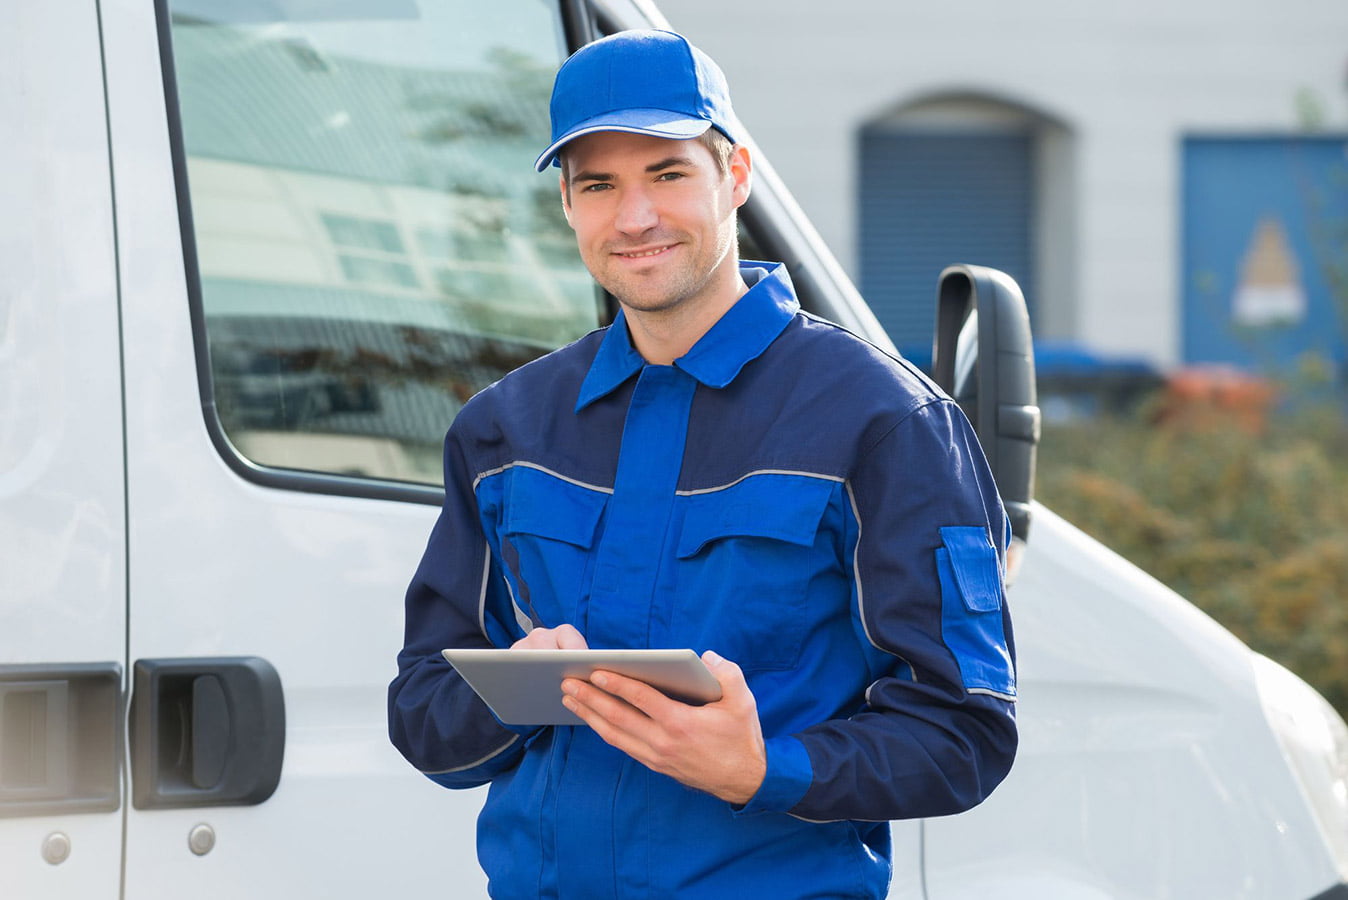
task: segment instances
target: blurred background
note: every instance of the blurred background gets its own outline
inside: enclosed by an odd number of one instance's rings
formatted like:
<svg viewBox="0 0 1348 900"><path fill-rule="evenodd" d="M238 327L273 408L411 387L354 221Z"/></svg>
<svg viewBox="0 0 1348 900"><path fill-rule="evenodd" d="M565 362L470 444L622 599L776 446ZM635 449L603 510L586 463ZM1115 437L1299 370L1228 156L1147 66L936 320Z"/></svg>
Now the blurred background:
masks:
<svg viewBox="0 0 1348 900"><path fill-rule="evenodd" d="M744 122L906 356L929 363L937 274L950 261L1001 267L1021 283L1032 315L1044 426L1037 497L1195 602L1253 646L1300 673L1348 715L1348 71L1348 5L1337 0L1196 0L1106 5L1050 0L916 4L861 0L834 5L822 22L820 5L799 0L661 0L669 21L723 65Z"/></svg>

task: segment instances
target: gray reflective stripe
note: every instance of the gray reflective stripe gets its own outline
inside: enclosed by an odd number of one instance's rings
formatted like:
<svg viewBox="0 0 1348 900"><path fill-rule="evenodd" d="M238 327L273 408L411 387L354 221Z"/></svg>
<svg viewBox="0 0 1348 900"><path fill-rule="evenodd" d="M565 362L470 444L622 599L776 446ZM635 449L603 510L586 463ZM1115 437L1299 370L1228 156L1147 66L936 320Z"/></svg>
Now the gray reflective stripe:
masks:
<svg viewBox="0 0 1348 900"><path fill-rule="evenodd" d="M516 599L515 594L508 578L505 579L508 594L509 592L512 609L517 622L526 635L532 631L535 626L528 614L523 610Z"/></svg>
<svg viewBox="0 0 1348 900"><path fill-rule="evenodd" d="M992 696L1013 703L1017 702L1017 696L981 688L970 688L965 691L970 694L982 694Z"/></svg>
<svg viewBox="0 0 1348 900"><path fill-rule="evenodd" d="M853 554L853 564L854 580L857 598L857 613L866 637L874 648L898 659L908 667L913 683L919 683L918 671L908 660L894 650L881 645L872 634L866 617L864 592L861 576L859 558L863 528L852 483L848 480L845 485L852 513L857 524L857 539ZM865 693L869 705L870 686Z"/></svg>
<svg viewBox="0 0 1348 900"><path fill-rule="evenodd" d="M512 735L508 741L500 748L481 758L463 766L437 771L422 771L423 775L444 775L469 770L484 764L498 756L513 745L519 739L520 735Z"/></svg>
<svg viewBox="0 0 1348 900"><path fill-rule="evenodd" d="M484 636L490 639L485 622L485 610L486 598L490 575L490 564L491 556L489 547L484 540L484 563L479 596L479 626ZM533 623L517 602L508 578L503 578L509 594L513 612L516 619L526 634L534 627Z"/></svg>
<svg viewBox="0 0 1348 900"><path fill-rule="evenodd" d="M541 465L526 461L513 461L497 468L479 473L475 478L471 489L476 492L479 483L486 478L502 473L513 467L527 468L542 472L563 481L586 489L608 494L613 494L613 488L607 488L587 483L564 475Z"/></svg>
<svg viewBox="0 0 1348 900"><path fill-rule="evenodd" d="M783 475L804 477L825 480L840 483L845 483L845 479L837 476L800 471L767 469L757 470L746 474L729 483L715 487L699 489L676 491L676 495L683 496L691 496L712 493L725 490L753 477L763 475Z"/></svg>
<svg viewBox="0 0 1348 900"><path fill-rule="evenodd" d="M871 819L863 818L841 819L813 819L787 812L788 815L801 821L813 824L825 824L842 821L884 822L892 821L888 819Z"/></svg>
<svg viewBox="0 0 1348 900"><path fill-rule="evenodd" d="M857 598L858 613L864 633L873 647L884 652L889 652L876 641L870 630L865 613L865 603L863 587L861 579L859 558L863 528L853 487L850 482L846 482L845 486L853 516L857 523L857 539L853 554L853 562L854 580ZM869 696L869 687L867 692Z"/></svg>
<svg viewBox="0 0 1348 900"><path fill-rule="evenodd" d="M484 636L489 638L485 622L485 609L487 589L489 580L490 564L491 555L489 547L484 539L483 543L484 559L479 598L479 626Z"/></svg>

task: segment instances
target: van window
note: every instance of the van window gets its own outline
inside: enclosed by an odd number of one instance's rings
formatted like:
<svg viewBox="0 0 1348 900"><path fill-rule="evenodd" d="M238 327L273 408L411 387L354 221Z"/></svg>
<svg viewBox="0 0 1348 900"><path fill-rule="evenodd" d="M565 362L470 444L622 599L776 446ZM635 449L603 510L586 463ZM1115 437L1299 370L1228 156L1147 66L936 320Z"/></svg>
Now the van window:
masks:
<svg viewBox="0 0 1348 900"><path fill-rule="evenodd" d="M552 75L566 54L558 10L542 0L169 0L169 23L191 222L187 245L195 250L198 327L204 332L210 378L203 380L231 450L261 466L435 485L441 484L441 441L449 423L467 398L514 368L601 325L604 306L582 264L561 211L556 175L536 175L531 161L548 142L548 101Z"/></svg>

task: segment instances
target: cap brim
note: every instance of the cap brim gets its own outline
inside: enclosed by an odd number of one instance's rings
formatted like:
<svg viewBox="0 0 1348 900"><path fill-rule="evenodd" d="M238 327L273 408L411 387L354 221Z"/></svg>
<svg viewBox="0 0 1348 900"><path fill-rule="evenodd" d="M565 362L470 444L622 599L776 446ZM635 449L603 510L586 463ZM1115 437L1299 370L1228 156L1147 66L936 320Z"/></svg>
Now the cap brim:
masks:
<svg viewBox="0 0 1348 900"><path fill-rule="evenodd" d="M709 120L684 116L666 110L650 109L631 109L611 112L581 122L549 146L535 161L535 170L541 173L550 165L558 164L558 153L563 146L581 136L597 132L612 131L644 135L674 140L686 140L698 137L713 126Z"/></svg>

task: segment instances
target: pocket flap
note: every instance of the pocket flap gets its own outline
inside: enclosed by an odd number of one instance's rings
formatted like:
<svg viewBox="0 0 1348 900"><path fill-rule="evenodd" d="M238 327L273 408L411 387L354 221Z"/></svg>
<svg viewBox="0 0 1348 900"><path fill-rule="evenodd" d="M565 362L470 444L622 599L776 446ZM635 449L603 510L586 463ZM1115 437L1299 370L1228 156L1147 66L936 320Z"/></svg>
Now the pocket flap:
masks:
<svg viewBox="0 0 1348 900"><path fill-rule="evenodd" d="M516 466L511 471L503 527L506 534L527 534L539 536L585 548L593 546L598 523L608 499L608 493L569 482L555 475L525 466Z"/></svg>
<svg viewBox="0 0 1348 900"><path fill-rule="evenodd" d="M727 537L755 537L772 539L802 546L811 546L836 483L822 478L798 475L764 474L749 477L730 487L688 497L685 516L677 548L678 558L691 558L710 542Z"/></svg>
<svg viewBox="0 0 1348 900"><path fill-rule="evenodd" d="M976 526L941 527L942 542L949 554L951 565L964 604L970 612L992 612L1001 609L1003 595L1000 567L996 551L989 540L985 529Z"/></svg>

